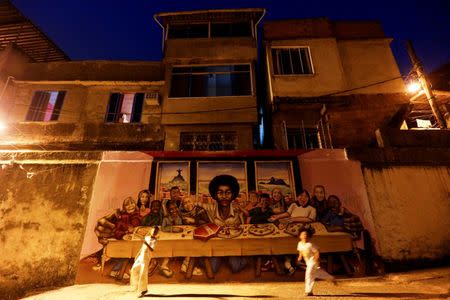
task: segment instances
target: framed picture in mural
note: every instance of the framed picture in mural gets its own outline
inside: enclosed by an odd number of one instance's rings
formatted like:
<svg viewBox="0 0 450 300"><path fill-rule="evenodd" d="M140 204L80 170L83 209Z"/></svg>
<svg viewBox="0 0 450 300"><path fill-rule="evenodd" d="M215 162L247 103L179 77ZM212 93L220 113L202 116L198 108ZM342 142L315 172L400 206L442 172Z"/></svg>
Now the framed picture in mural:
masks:
<svg viewBox="0 0 450 300"><path fill-rule="evenodd" d="M157 163L156 180L155 199L163 200L164 199L170 199L170 189L175 186L179 187L182 197L189 195L190 191L190 161L175 161L161 162L161 161Z"/></svg>
<svg viewBox="0 0 450 300"><path fill-rule="evenodd" d="M199 161L197 164L197 201L204 203L212 203L213 200L209 192L209 183L215 176L222 175L230 175L235 177L239 183L240 191L238 196L235 201L237 201L244 206L247 201L248 191L246 161Z"/></svg>
<svg viewBox="0 0 450 300"><path fill-rule="evenodd" d="M293 170L291 161L255 161L255 171L256 189L258 192L267 193L272 195L274 191L281 193L281 196L290 202L295 199L295 184L293 176Z"/></svg>

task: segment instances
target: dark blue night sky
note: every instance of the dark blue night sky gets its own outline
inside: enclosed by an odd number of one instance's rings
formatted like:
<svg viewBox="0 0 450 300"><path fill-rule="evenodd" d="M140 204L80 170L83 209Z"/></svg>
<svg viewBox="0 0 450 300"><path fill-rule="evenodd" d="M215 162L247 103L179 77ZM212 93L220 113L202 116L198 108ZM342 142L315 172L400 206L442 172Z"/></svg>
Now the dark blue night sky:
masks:
<svg viewBox="0 0 450 300"><path fill-rule="evenodd" d="M96 59L119 60L161 60L161 30L153 20L153 15L157 12L222 8L261 7L268 9L265 20L322 17L327 17L333 20L378 20L382 22L386 35L395 39L391 45L402 73L407 73L411 67L404 43L405 39L411 39L428 72L450 61L450 0L374 1L339 1L311 0L307 1L295 0L290 1L284 0L217 0L213 1L197 0L159 0L12 0L15 5L74 60L91 60Z"/></svg>

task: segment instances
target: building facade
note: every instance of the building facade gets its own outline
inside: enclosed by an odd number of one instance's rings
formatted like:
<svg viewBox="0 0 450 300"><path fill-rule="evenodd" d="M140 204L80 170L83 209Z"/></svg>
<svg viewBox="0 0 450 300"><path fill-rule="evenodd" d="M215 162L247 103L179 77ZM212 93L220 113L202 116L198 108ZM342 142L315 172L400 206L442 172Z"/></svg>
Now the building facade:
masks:
<svg viewBox="0 0 450 300"><path fill-rule="evenodd" d="M266 110L271 116L267 127L271 129L274 147L278 149L317 148L343 148L348 146L369 145L372 141L376 129L387 125L392 117L407 101L403 81L390 47L391 39L386 37L379 23L370 21L360 22L334 22L324 18L312 19L269 21L264 24L264 52L265 56L268 106Z"/></svg>

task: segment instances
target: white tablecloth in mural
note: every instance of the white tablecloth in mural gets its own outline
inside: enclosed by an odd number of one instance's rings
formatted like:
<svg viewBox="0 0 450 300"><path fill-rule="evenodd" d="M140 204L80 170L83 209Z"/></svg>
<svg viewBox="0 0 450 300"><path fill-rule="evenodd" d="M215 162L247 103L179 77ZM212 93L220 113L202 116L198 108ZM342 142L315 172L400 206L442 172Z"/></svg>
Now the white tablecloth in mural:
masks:
<svg viewBox="0 0 450 300"><path fill-rule="evenodd" d="M215 237L206 242L194 239L193 236L194 227L188 226L181 226L184 231L180 233L162 232L159 233L156 248L153 254L154 257L202 257L225 256L279 255L288 254L297 254L296 247L299 239L280 230L276 230L271 234L264 236L255 236L247 232L250 225L243 225L243 233L239 236L231 239ZM338 252L346 252L352 250L352 238L349 234L342 232L327 232L324 226L320 223L313 223L312 227L316 230L312 240L319 248L321 252L325 253ZM135 256L139 250L142 244L142 234L133 234L130 240L119 240L111 239L105 247L103 251L103 263L108 258L131 258ZM139 227L140 233L145 228Z"/></svg>

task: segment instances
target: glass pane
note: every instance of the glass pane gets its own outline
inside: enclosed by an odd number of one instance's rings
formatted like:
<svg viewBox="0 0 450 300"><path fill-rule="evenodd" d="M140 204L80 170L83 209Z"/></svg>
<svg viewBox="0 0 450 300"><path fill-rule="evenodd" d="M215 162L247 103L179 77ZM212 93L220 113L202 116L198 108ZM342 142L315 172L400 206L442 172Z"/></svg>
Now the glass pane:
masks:
<svg viewBox="0 0 450 300"><path fill-rule="evenodd" d="M181 75L172 75L170 97L189 97L190 83L190 79L191 75L187 74L182 74L184 75L179 74Z"/></svg>
<svg viewBox="0 0 450 300"><path fill-rule="evenodd" d="M301 56L301 60L303 65L303 74L312 74L312 70L311 63L309 57L309 52L307 48L302 48L300 52Z"/></svg>
<svg viewBox="0 0 450 300"><path fill-rule="evenodd" d="M243 95L250 95L252 94L251 83L250 74L249 72L247 73L237 73L231 74L232 90L232 95L236 96Z"/></svg>

